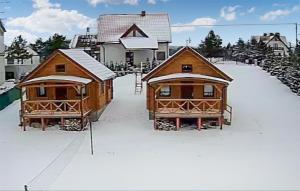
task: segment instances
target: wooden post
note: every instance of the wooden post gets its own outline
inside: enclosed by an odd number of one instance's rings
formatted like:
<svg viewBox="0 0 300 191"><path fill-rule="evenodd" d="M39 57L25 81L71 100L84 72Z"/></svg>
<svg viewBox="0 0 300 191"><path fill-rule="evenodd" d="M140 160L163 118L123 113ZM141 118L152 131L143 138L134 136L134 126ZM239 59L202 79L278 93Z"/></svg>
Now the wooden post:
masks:
<svg viewBox="0 0 300 191"><path fill-rule="evenodd" d="M81 96L81 101L80 102L81 106L80 110L81 108L81 131L83 128L83 87L82 85L80 90Z"/></svg>
<svg viewBox="0 0 300 191"><path fill-rule="evenodd" d="M180 118L176 118L176 130L178 131L180 128Z"/></svg>
<svg viewBox="0 0 300 191"><path fill-rule="evenodd" d="M61 117L61 125L63 128L64 124L64 119L65 118Z"/></svg>
<svg viewBox="0 0 300 191"><path fill-rule="evenodd" d="M44 118L41 118L41 120L42 130L45 131L45 127Z"/></svg>
<svg viewBox="0 0 300 191"><path fill-rule="evenodd" d="M26 119L27 118L23 117L23 131L26 131Z"/></svg>
<svg viewBox="0 0 300 191"><path fill-rule="evenodd" d="M197 123L198 130L201 130L202 126L202 119L200 118L198 118Z"/></svg>
<svg viewBox="0 0 300 191"><path fill-rule="evenodd" d="M223 116L219 117L219 122L220 128L222 131L223 120L222 122L222 117Z"/></svg>

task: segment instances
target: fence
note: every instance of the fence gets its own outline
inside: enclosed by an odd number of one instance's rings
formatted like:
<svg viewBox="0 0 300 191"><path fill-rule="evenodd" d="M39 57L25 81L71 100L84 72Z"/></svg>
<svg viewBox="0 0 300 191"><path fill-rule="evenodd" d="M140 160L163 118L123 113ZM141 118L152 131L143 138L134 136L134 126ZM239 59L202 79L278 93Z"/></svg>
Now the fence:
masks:
<svg viewBox="0 0 300 191"><path fill-rule="evenodd" d="M6 92L2 93L0 96L0 110L4 109L6 107L16 100L20 98L20 92L18 88L15 87L11 89Z"/></svg>

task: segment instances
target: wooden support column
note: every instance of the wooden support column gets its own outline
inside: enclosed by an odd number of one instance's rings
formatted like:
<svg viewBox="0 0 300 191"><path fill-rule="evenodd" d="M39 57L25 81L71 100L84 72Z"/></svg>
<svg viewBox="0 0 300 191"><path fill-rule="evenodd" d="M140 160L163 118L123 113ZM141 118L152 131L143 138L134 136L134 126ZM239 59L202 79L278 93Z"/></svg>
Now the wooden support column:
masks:
<svg viewBox="0 0 300 191"><path fill-rule="evenodd" d="M41 120L42 130L45 131L45 123L44 118L41 118Z"/></svg>
<svg viewBox="0 0 300 191"><path fill-rule="evenodd" d="M201 130L202 126L202 118L198 118L197 123L198 130Z"/></svg>
<svg viewBox="0 0 300 191"><path fill-rule="evenodd" d="M64 119L65 118L61 117L61 126L64 126Z"/></svg>
<svg viewBox="0 0 300 191"><path fill-rule="evenodd" d="M154 119L154 129L157 130L157 123L156 125L157 120L155 116Z"/></svg>
<svg viewBox="0 0 300 191"><path fill-rule="evenodd" d="M222 122L222 117L223 116L219 117L218 121L219 120L220 129L222 130L223 120Z"/></svg>
<svg viewBox="0 0 300 191"><path fill-rule="evenodd" d="M23 127L23 131L26 131L26 119L27 118L23 117L23 125L22 123Z"/></svg>
<svg viewBox="0 0 300 191"><path fill-rule="evenodd" d="M178 131L180 128L180 124L181 126L180 122L180 118L176 118L176 130Z"/></svg>
<svg viewBox="0 0 300 191"><path fill-rule="evenodd" d="M81 108L81 131L83 128L83 86L81 86L80 91L81 97L80 106L81 104L80 110Z"/></svg>

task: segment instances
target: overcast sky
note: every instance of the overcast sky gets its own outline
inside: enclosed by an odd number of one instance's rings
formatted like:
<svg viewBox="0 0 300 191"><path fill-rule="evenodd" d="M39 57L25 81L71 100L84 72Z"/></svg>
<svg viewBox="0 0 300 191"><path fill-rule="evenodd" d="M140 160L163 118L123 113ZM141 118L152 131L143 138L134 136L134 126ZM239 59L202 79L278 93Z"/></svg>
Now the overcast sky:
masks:
<svg viewBox="0 0 300 191"><path fill-rule="evenodd" d="M161 0L10 0L10 3L0 4L0 13L0 17L4 19L5 26L7 30L5 37L6 44L9 44L14 37L20 34L31 42L40 37L45 38L54 33L60 33L72 38L76 34L84 33L87 26L91 27L92 31L96 33L96 19L100 14L117 13L139 13L142 9L152 13L165 12L169 13L170 19L172 25L192 24L211 24L209 25L222 24L253 23L291 23L300 22L300 0L283 0L279 1L265 0L253 0L249 1L243 0ZM193 46L199 44L205 37L210 29L212 29L223 38L224 45L230 42L235 43L240 36L245 40L249 39L251 35L259 35L265 32L279 32L287 37L289 42L295 43L295 26L291 25L280 25L278 26L259 26L227 27L198 27L172 28L172 35L173 45L185 45L186 39L191 38Z"/></svg>

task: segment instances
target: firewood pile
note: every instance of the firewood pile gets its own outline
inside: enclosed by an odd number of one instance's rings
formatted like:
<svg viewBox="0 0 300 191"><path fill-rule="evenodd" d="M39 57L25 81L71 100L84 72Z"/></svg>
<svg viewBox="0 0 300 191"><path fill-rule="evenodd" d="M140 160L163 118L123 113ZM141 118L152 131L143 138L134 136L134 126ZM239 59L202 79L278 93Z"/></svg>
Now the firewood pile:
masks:
<svg viewBox="0 0 300 191"><path fill-rule="evenodd" d="M167 119L157 119L156 122L156 126L157 130L166 131L174 131L176 130L176 126L174 122Z"/></svg>
<svg viewBox="0 0 300 191"><path fill-rule="evenodd" d="M81 120L79 119L66 119L64 122L64 124L60 126L61 131L62 130L69 131L77 131L86 130L85 126L84 129L81 129Z"/></svg>

